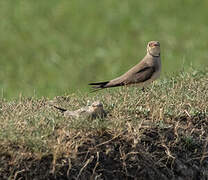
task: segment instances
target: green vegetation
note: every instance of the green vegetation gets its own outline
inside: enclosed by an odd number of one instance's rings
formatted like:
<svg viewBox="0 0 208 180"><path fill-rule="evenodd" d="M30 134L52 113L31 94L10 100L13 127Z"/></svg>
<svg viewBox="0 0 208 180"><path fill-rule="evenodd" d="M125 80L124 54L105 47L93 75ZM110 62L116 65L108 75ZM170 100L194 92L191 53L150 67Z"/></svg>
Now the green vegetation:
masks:
<svg viewBox="0 0 208 180"><path fill-rule="evenodd" d="M72 179L111 179L114 177L121 179L130 179L136 177L142 177L145 179L154 179L181 178L190 177L194 179L208 179L207 153L208 97L208 71L194 71L193 69L189 72L181 72L177 77L168 77L157 81L143 92L137 88L117 88L100 91L89 96L88 94L80 95L73 94L66 96L58 96L53 99L54 103L61 107L74 110L86 105L88 101L101 100L107 113L107 117L102 119L89 120L83 119L68 119L63 117L57 110L50 106L51 100L47 98L28 98L20 97L12 102L1 98L0 107L0 179L17 179L21 178L26 179Z"/></svg>
<svg viewBox="0 0 208 180"><path fill-rule="evenodd" d="M207 66L207 51L208 13L207 9L208 5L207 1L198 2L200 1L180 0L170 1L162 0L158 2L153 0L145 1L132 0L128 1L123 0L119 1L113 1L109 0L101 1L93 0L86 2L82 0L64 0L60 1L50 0L37 0L33 1L27 0L2 0L0 3L0 15L1 19L0 26L0 85L1 97L6 98L13 98L20 95L40 97L43 96L52 97L81 90L82 92L86 91L88 82L106 80L113 78L123 73L140 60L145 54L146 43L151 40L160 40L162 48L162 54L163 74L167 74L185 69L191 64L195 66Z"/></svg>

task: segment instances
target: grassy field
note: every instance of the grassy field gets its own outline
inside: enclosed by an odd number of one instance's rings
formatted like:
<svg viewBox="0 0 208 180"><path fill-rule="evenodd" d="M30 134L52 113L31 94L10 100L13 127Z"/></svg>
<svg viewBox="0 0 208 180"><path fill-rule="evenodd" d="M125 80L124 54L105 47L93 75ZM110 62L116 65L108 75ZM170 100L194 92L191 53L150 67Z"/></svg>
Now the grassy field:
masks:
<svg viewBox="0 0 208 180"><path fill-rule="evenodd" d="M187 68L190 64L199 67L208 65L207 41L208 21L207 1L196 1L184 0L168 1L164 0L158 1L140 1L136 0L128 1L113 1L109 0L101 1L91 0L86 3L80 0L64 0L60 1L50 0L37 0L33 1L23 0L4 0L0 2L0 15L1 19L0 26L0 83L1 97L8 98L13 98L20 95L38 97L44 96L51 97L67 94L79 91L86 92L88 82L111 79L123 73L140 60L145 54L145 48L148 41L153 40L157 40L161 41L162 51L163 77Z"/></svg>
<svg viewBox="0 0 208 180"><path fill-rule="evenodd" d="M87 93L83 95L72 94L67 96L58 96L53 99L53 103L61 107L74 110L86 105L88 101L100 100L104 104L104 108L107 113L107 117L93 120L79 119L68 119L51 106L51 99L45 98L37 98L33 97L29 98L20 97L12 101L1 99L0 106L0 179L104 179L111 179L116 177L119 179L132 179L140 177L144 179L177 179L190 177L190 179L208 179L208 153L207 155L208 133L207 129L208 121L208 108L207 104L208 100L208 72L206 68L204 71L200 71L180 72L176 77L168 77L158 81L143 92L135 88L115 88L111 90L106 90L100 91L89 96Z"/></svg>

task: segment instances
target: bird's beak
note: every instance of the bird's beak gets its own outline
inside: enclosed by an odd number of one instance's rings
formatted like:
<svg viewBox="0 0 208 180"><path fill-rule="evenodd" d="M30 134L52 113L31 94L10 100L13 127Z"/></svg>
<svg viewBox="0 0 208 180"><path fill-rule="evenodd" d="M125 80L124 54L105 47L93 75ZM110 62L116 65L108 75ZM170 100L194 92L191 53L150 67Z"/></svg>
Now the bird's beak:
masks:
<svg viewBox="0 0 208 180"><path fill-rule="evenodd" d="M152 48L161 47L158 45L154 45L152 46L150 47Z"/></svg>
<svg viewBox="0 0 208 180"><path fill-rule="evenodd" d="M154 43L150 46L153 47L160 47L160 44L156 43Z"/></svg>
<svg viewBox="0 0 208 180"><path fill-rule="evenodd" d="M149 46L153 48L156 47L160 47L160 43L158 42L152 42L152 44L151 42Z"/></svg>

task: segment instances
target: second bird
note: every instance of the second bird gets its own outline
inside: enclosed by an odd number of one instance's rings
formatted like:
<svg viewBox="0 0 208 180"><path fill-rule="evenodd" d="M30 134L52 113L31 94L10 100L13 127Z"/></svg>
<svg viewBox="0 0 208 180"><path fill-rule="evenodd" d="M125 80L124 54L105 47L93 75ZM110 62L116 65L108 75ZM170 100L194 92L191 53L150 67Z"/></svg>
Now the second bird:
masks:
<svg viewBox="0 0 208 180"><path fill-rule="evenodd" d="M160 43L157 41L150 41L147 46L147 51L146 55L138 64L133 67L128 71L122 75L112 80L103 82L92 83L88 84L93 86L91 87L97 90L106 88L122 86L133 85L139 85L143 87L147 84L153 81L159 77L161 69L160 49Z"/></svg>

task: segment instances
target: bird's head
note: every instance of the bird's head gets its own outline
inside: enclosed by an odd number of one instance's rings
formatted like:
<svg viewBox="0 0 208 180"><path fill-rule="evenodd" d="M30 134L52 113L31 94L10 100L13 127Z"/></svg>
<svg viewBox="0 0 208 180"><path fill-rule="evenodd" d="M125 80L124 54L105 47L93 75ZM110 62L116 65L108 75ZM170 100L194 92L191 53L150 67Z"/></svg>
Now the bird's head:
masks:
<svg viewBox="0 0 208 180"><path fill-rule="evenodd" d="M94 110L101 109L103 109L103 105L100 101L96 101L91 104L91 108Z"/></svg>
<svg viewBox="0 0 208 180"><path fill-rule="evenodd" d="M147 53L154 57L159 57L160 55L160 43L157 41L150 41L147 46Z"/></svg>

